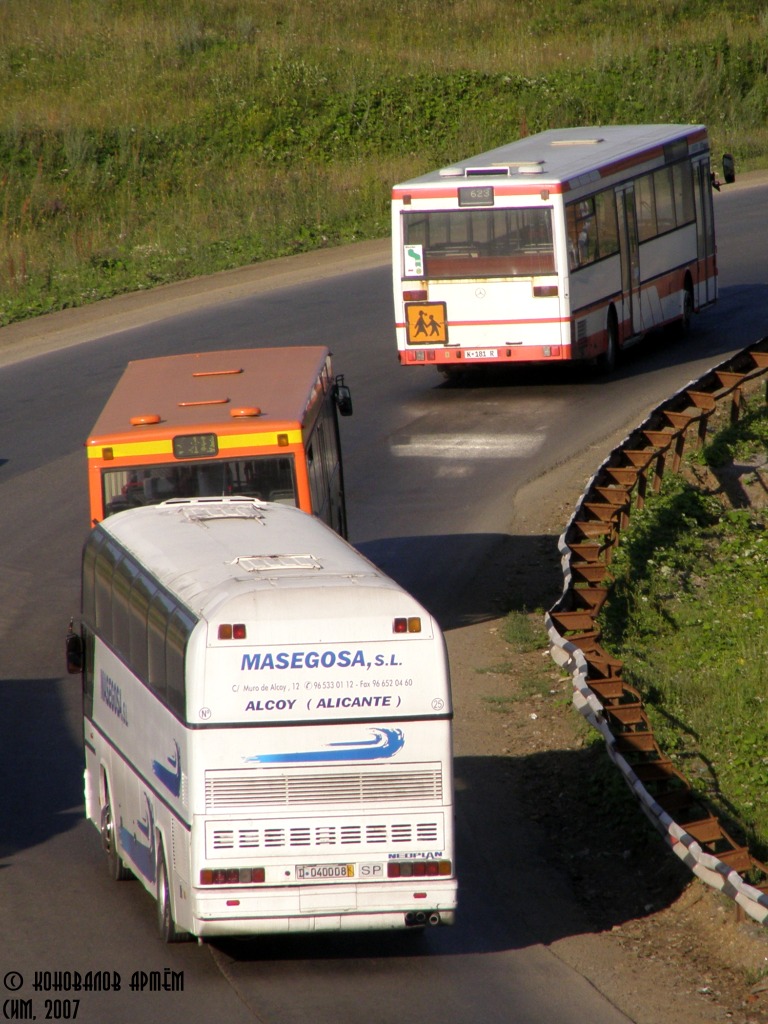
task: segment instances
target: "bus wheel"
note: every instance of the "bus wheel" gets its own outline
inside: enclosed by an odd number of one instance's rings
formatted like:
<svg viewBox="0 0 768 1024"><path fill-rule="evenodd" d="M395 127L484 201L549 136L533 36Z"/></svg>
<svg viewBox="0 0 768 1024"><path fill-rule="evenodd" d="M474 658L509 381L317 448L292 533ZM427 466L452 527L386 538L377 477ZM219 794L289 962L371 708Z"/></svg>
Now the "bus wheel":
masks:
<svg viewBox="0 0 768 1024"><path fill-rule="evenodd" d="M607 346L605 351L597 357L596 363L598 370L602 373L610 373L615 369L618 356L618 324L615 310L611 308L608 314L606 330L607 336Z"/></svg>
<svg viewBox="0 0 768 1024"><path fill-rule="evenodd" d="M684 337L689 333L693 316L694 308L694 300L692 287L690 281L686 280L684 290L681 316L678 322L678 332L679 336Z"/></svg>
<svg viewBox="0 0 768 1024"><path fill-rule="evenodd" d="M108 870L110 877L117 881L127 880L132 877L130 870L126 868L118 851L115 830L115 825L112 812L108 786L105 790L105 803L101 811L101 837L102 845L107 857Z"/></svg>
<svg viewBox="0 0 768 1024"><path fill-rule="evenodd" d="M191 940L192 936L188 933L177 928L173 918L166 864L162 844L158 847L157 874L157 918L160 935L165 943L177 943Z"/></svg>

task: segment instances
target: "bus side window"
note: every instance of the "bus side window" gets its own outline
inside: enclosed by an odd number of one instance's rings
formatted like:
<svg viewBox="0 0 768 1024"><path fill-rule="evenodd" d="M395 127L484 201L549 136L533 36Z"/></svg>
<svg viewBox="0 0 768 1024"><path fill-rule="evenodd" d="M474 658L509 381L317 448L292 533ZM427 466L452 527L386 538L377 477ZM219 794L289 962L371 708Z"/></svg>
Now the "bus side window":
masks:
<svg viewBox="0 0 768 1024"><path fill-rule="evenodd" d="M131 559L126 556L117 564L113 577L113 601L112 630L114 647L124 658L129 659L130 655L130 595L133 582L138 573L138 567Z"/></svg>
<svg viewBox="0 0 768 1024"><path fill-rule="evenodd" d="M673 186L675 202L676 221L677 227L693 222L695 218L695 213L693 191L693 182L690 164L686 162L673 165L672 169L673 175Z"/></svg>
<svg viewBox="0 0 768 1024"><path fill-rule="evenodd" d="M94 584L95 600L95 624L108 645L113 646L113 626L111 605L112 601L112 581L114 569L119 557L119 551L111 541L106 541L96 557Z"/></svg>
<svg viewBox="0 0 768 1024"><path fill-rule="evenodd" d="M195 624L194 619L177 606L169 619L166 640L166 665L167 699L168 706L181 716L185 717L186 708L185 677L185 659L187 642Z"/></svg>
<svg viewBox="0 0 768 1024"><path fill-rule="evenodd" d="M312 440L307 449L307 466L309 479L313 514L325 520L326 512L325 508L327 487L324 477L323 454L320 432L316 426Z"/></svg>
<svg viewBox="0 0 768 1024"><path fill-rule="evenodd" d="M148 682L148 618L150 603L156 591L155 587L142 574L135 579L130 596L129 644L129 663L132 671L144 682Z"/></svg>
<svg viewBox="0 0 768 1024"><path fill-rule="evenodd" d="M595 197L595 205L597 236L597 254L601 259L618 253L619 249L617 215L615 193L611 188L598 193Z"/></svg>
<svg viewBox="0 0 768 1024"><path fill-rule="evenodd" d="M91 534L84 548L82 580L82 615L84 620L94 625L96 621L95 572L97 556L105 541L106 535L96 529Z"/></svg>
<svg viewBox="0 0 768 1024"><path fill-rule="evenodd" d="M653 188L653 178L650 173L637 179L635 186L638 232L638 237L640 242L653 238L657 234L655 198Z"/></svg>
<svg viewBox="0 0 768 1024"><path fill-rule="evenodd" d="M570 270L592 263L596 257L596 246L597 236L595 220L594 197L572 203L567 208L567 228Z"/></svg>
<svg viewBox="0 0 768 1024"><path fill-rule="evenodd" d="M159 591L153 597L149 607L148 624L148 677L147 681L150 688L163 702L167 702L166 651L166 637L169 619L174 607L173 602L163 593Z"/></svg>
<svg viewBox="0 0 768 1024"><path fill-rule="evenodd" d="M654 189L656 205L657 229L659 233L672 230L676 227L676 221L671 168L665 167L654 173Z"/></svg>
<svg viewBox="0 0 768 1024"><path fill-rule="evenodd" d="M84 661L83 672L83 714L91 719L93 715L95 635L83 626L83 657Z"/></svg>

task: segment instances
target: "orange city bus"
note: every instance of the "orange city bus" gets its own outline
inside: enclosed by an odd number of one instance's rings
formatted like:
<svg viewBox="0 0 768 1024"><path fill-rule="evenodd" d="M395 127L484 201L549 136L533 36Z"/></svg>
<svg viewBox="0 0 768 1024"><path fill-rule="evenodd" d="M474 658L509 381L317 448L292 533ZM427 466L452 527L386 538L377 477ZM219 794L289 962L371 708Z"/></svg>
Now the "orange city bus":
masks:
<svg viewBox="0 0 768 1024"><path fill-rule="evenodd" d="M693 313L717 300L717 273L712 186L720 187L711 174L707 131L703 125L612 125L595 127L560 128L533 135L392 187L393 278L398 355L402 365L431 365L448 374L479 365L590 360L610 370L621 350L641 340L647 332L675 321L686 328ZM733 180L733 160L724 156L725 182Z"/></svg>
<svg viewBox="0 0 768 1024"><path fill-rule="evenodd" d="M240 495L293 505L317 516L346 538L347 530L338 416L352 413L351 395L341 376L333 376L330 350L321 346L243 349L167 356L129 362L87 440L91 524L95 525L109 515L131 507L156 504L169 498Z"/></svg>

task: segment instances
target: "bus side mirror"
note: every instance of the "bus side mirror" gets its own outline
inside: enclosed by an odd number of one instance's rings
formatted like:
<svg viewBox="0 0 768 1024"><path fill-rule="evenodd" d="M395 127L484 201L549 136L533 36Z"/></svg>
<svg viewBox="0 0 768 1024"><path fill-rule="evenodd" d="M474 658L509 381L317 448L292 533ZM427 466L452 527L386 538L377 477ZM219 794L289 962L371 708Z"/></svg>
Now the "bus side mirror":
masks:
<svg viewBox="0 0 768 1024"><path fill-rule="evenodd" d="M65 640L67 670L69 674L80 674L84 668L83 645L82 636L74 632L71 625Z"/></svg>
<svg viewBox="0 0 768 1024"><path fill-rule="evenodd" d="M334 388L334 396L339 413L343 416L348 416L352 415L353 410L351 394L349 387L345 385L343 375L336 377Z"/></svg>
<svg viewBox="0 0 768 1024"><path fill-rule="evenodd" d="M735 162L732 154L724 154L723 159L723 176L725 184L732 184L735 180Z"/></svg>

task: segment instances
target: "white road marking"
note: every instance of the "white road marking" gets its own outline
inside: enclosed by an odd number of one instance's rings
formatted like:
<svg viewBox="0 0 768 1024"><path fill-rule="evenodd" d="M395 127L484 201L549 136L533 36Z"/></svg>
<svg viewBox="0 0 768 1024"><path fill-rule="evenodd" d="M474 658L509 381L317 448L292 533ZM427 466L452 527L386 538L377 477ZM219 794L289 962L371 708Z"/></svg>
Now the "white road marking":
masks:
<svg viewBox="0 0 768 1024"><path fill-rule="evenodd" d="M434 458L470 458L477 459L518 458L532 455L541 448L545 441L545 434L509 434L477 435L434 434L414 436L391 445L392 454L399 456Z"/></svg>

